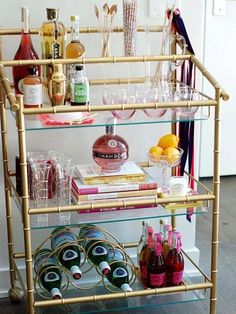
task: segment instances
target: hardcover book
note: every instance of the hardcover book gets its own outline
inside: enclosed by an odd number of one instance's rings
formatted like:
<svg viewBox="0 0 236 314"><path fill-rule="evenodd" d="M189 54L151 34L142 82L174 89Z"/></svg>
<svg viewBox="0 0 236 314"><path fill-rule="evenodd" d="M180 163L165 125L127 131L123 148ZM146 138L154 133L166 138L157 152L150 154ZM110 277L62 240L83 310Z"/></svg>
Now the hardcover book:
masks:
<svg viewBox="0 0 236 314"><path fill-rule="evenodd" d="M142 169L133 161L127 161L121 168L120 170L112 173L102 171L101 167L96 164L82 165L75 165L75 177L79 177L83 184L95 185L96 184L102 184L114 182L142 182L146 180L146 175Z"/></svg>

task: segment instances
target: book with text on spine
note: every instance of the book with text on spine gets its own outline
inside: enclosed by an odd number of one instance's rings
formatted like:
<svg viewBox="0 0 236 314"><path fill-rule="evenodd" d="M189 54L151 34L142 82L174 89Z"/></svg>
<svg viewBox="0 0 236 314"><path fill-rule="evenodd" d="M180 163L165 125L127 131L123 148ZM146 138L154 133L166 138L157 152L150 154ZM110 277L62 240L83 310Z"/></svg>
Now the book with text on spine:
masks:
<svg viewBox="0 0 236 314"><path fill-rule="evenodd" d="M98 164L76 165L75 167L75 171L74 178L79 177L83 184L95 185L96 184L102 184L116 182L142 182L146 180L146 175L142 169L133 161L127 161L121 168L119 171L108 173L110 172L104 172Z"/></svg>

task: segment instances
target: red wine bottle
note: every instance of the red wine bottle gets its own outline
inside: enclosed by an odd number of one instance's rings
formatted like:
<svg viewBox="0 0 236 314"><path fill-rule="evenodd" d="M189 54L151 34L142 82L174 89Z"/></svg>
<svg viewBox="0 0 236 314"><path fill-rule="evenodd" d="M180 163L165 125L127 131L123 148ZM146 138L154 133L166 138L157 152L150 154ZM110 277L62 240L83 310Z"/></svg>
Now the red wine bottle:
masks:
<svg viewBox="0 0 236 314"><path fill-rule="evenodd" d="M181 240L181 234L178 232L172 232L172 241L171 248L166 258L167 276L167 285L170 286L176 286L181 285L183 279L184 263L184 259L181 250L182 245Z"/></svg>
<svg viewBox="0 0 236 314"><path fill-rule="evenodd" d="M166 280L166 268L163 254L162 243L162 237L161 233L158 233L154 234L154 250L150 256L148 262L147 271L148 269L147 282L147 286L151 288L159 288L165 286Z"/></svg>
<svg viewBox="0 0 236 314"><path fill-rule="evenodd" d="M29 31L29 8L23 7L21 9L21 16L22 26L21 39L19 47L14 57L14 60L32 60L39 59L37 53L34 48L32 43L31 38ZM24 65L22 66L17 66L12 68L12 72L15 92L17 94L23 94L23 80L29 73L29 69L30 65ZM41 73L41 69L40 65L37 65L35 74L39 77Z"/></svg>

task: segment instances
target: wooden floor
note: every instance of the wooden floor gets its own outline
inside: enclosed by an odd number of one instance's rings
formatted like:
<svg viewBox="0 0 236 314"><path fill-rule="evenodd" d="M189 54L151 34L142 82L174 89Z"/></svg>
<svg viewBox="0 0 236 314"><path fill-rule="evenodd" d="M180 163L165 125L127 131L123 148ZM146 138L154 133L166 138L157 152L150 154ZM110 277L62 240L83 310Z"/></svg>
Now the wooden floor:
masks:
<svg viewBox="0 0 236 314"><path fill-rule="evenodd" d="M236 229L236 177L226 177L221 179L221 191L220 214L220 233L219 256L218 291L217 314L236 314ZM197 246L200 250L200 257L202 268L207 271L209 268L211 231L211 214L204 214L197 217ZM131 314L143 314L147 313L152 314L156 313L161 314L200 314L209 314L209 299L205 301L201 301L183 304L167 306L156 309L150 309L146 311L142 310L132 310L125 312ZM26 312L21 306L12 306L7 298L0 301L0 314L26 314ZM50 311L43 314L49 313L60 314L55 310ZM208 185L211 182L206 179L203 182Z"/></svg>

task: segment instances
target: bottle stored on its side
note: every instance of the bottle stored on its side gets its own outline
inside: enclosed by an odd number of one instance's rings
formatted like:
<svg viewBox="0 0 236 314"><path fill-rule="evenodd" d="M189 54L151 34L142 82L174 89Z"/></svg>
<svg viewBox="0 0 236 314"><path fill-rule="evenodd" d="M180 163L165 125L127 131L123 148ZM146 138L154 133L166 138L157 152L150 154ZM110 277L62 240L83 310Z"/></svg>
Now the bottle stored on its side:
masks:
<svg viewBox="0 0 236 314"><path fill-rule="evenodd" d="M42 82L41 78L37 75L37 67L35 66L31 66L28 70L29 72L27 76L23 79L23 85L24 103L24 107L29 108L41 107L43 99L43 93Z"/></svg>
<svg viewBox="0 0 236 314"><path fill-rule="evenodd" d="M39 280L42 287L50 293L53 299L61 299L62 297L61 291L62 281L62 276L60 270L58 266L57 260L53 253L50 249L40 249L35 253L34 258L34 268L35 272L38 276L38 280Z"/></svg>
<svg viewBox="0 0 236 314"><path fill-rule="evenodd" d="M53 67L53 72L49 80L48 85L48 92L49 96L52 106L60 106L64 105L66 90L66 78L63 72L63 68L61 64L54 64Z"/></svg>
<svg viewBox="0 0 236 314"><path fill-rule="evenodd" d="M56 250L56 254L58 259L62 266L63 266L70 271L73 277L73 278L77 280L81 278L82 273L80 269L81 257L80 251L78 246L77 245L77 240L78 240L75 234L68 228L67 228L60 226L53 230L51 236L51 244L52 250Z"/></svg>
<svg viewBox="0 0 236 314"><path fill-rule="evenodd" d="M124 262L115 260L110 264L111 270L106 276L106 277L110 283L119 288L123 291L126 292L132 291L132 289L129 284L129 273L127 268Z"/></svg>
<svg viewBox="0 0 236 314"><path fill-rule="evenodd" d="M166 282L166 268L162 251L162 237L161 233L157 233L155 234L154 235L154 250L149 258L148 263L148 268L147 266L148 271L147 286L151 288L159 288L164 286Z"/></svg>
<svg viewBox="0 0 236 314"><path fill-rule="evenodd" d="M38 55L33 46L33 45L29 31L29 8L25 7L21 7L21 16L22 26L21 39L19 47L14 57L14 60L32 60L39 59ZM29 73L29 65L25 65L21 66L18 66L12 67L12 71L15 93L18 94L23 94L23 80ZM41 72L41 68L39 64L36 67L36 75L40 76Z"/></svg>
<svg viewBox="0 0 236 314"><path fill-rule="evenodd" d="M41 42L42 48L42 59L60 59L65 57L66 30L65 26L62 22L58 21L59 15L59 8L47 8L47 20L42 25L40 29ZM52 67L47 65L44 69L44 79L49 79L51 75L52 71Z"/></svg>
<svg viewBox="0 0 236 314"><path fill-rule="evenodd" d="M85 69L84 65L76 65L75 67L75 71L70 76L70 93L71 105L87 105L89 102L89 83L87 78L85 74Z"/></svg>
<svg viewBox="0 0 236 314"><path fill-rule="evenodd" d="M171 248L166 258L167 281L167 286L177 286L181 284L183 279L184 265L184 258L182 253L181 250L182 245L181 240L181 235L179 232L175 231L176 232L172 232L172 241Z"/></svg>
<svg viewBox="0 0 236 314"><path fill-rule="evenodd" d="M82 244L87 254L88 259L93 265L98 267L102 273L103 275L107 275L110 271L110 267L108 263L108 246L104 240L105 240L105 236L103 232L95 227L96 226L90 226L86 227L86 226L80 230L79 239L83 239Z"/></svg>

